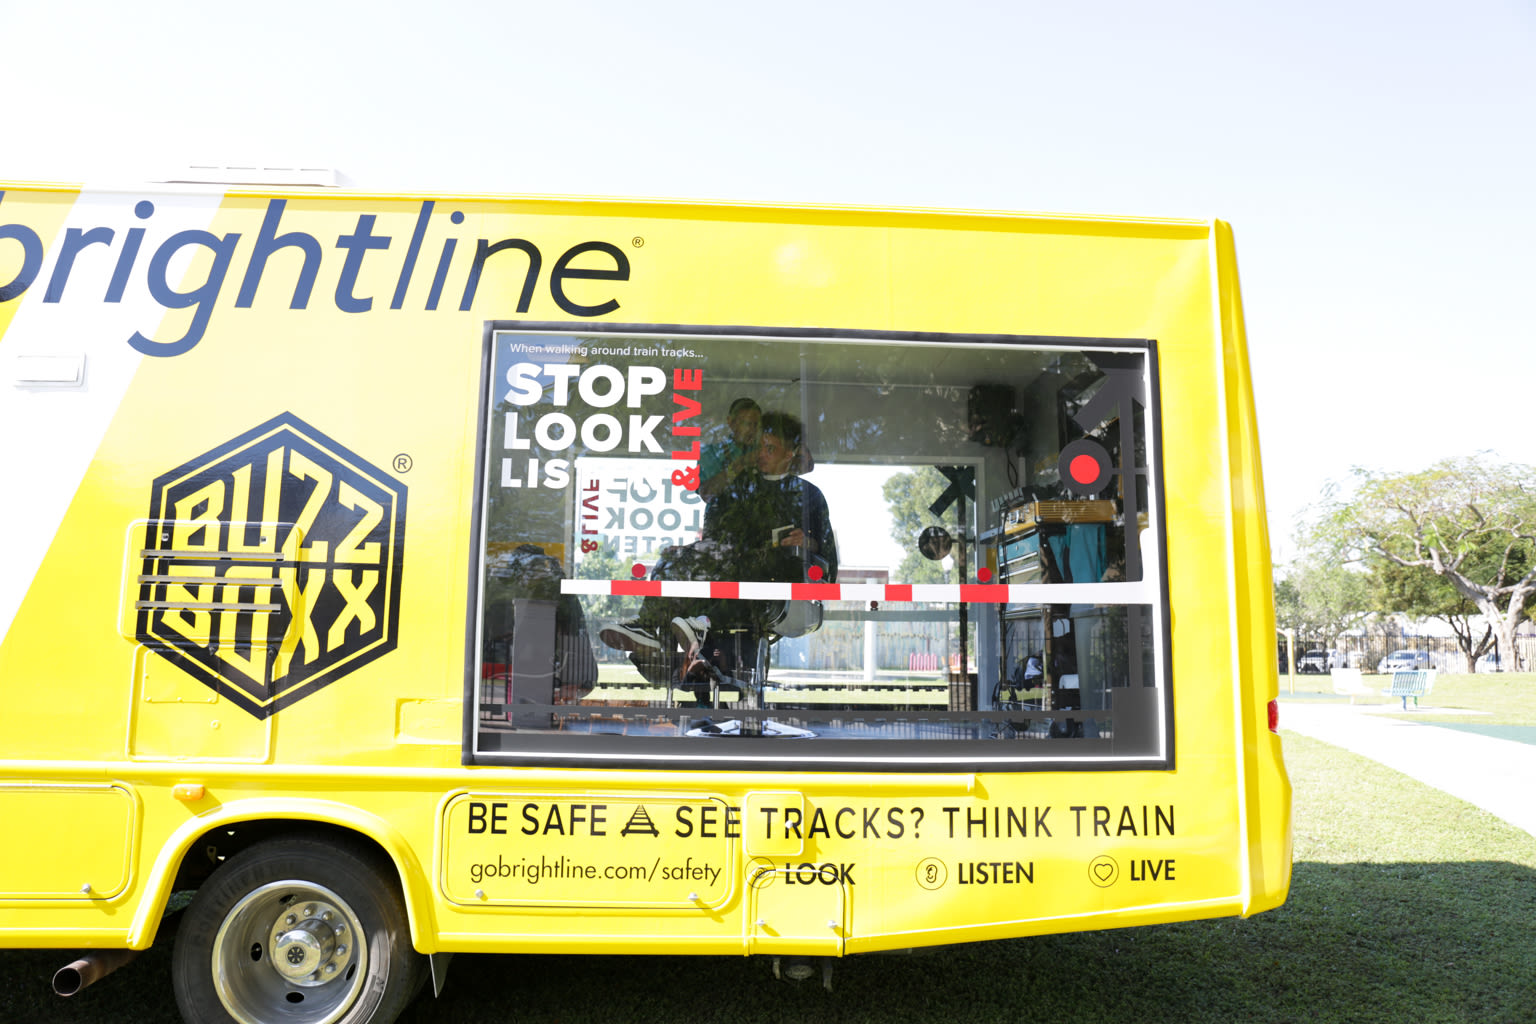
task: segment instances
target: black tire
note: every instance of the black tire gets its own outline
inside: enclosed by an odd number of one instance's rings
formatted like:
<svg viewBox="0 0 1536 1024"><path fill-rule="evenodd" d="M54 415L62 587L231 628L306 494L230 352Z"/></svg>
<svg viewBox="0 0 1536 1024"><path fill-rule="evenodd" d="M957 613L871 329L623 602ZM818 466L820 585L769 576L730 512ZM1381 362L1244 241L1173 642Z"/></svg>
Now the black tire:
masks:
<svg viewBox="0 0 1536 1024"><path fill-rule="evenodd" d="M199 890L180 921L172 962L173 991L184 1019L193 1024L390 1024L404 1010L426 979L427 959L412 948L403 901L391 866L369 849L346 841L295 838L264 841L235 856L217 870Z"/></svg>

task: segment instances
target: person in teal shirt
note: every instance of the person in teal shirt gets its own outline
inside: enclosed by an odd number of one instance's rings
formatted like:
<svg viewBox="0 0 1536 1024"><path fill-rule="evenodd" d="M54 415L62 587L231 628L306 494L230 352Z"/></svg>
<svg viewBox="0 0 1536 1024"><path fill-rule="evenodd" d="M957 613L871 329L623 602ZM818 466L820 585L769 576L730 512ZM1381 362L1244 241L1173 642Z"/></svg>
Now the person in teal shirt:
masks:
<svg viewBox="0 0 1536 1024"><path fill-rule="evenodd" d="M703 447L699 456L699 495L708 500L720 493L740 475L753 469L760 432L762 411L757 402L748 397L739 397L731 405L726 419L731 439L711 443Z"/></svg>

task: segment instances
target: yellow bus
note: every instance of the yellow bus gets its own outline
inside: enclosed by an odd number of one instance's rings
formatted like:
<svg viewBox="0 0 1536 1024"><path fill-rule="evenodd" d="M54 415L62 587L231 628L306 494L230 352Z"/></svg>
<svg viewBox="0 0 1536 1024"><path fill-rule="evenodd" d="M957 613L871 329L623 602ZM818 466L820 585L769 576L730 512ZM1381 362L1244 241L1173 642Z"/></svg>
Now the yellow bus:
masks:
<svg viewBox="0 0 1536 1024"><path fill-rule="evenodd" d="M8 496L0 513L0 812L0 946L86 951L55 980L67 992L151 943L168 907L184 904L170 979L187 1021L390 1022L455 952L744 954L803 978L850 954L1260 912L1284 901L1290 874L1289 789L1276 730L1271 583L1257 440L1232 234L1218 221L575 199L356 194L333 190L0 185L0 469Z"/></svg>

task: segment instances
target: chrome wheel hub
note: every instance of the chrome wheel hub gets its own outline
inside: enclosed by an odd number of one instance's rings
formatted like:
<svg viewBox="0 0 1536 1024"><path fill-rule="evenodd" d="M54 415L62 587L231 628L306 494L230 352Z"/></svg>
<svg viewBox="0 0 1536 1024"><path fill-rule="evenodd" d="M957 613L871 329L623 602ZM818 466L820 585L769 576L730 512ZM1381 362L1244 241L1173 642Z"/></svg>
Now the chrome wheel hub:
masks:
<svg viewBox="0 0 1536 1024"><path fill-rule="evenodd" d="M271 966L281 975L294 984L302 986L320 985L334 977L351 962L352 948L347 934L349 930L340 909L323 901L306 901L299 906L291 906L279 916L270 931Z"/></svg>
<svg viewBox="0 0 1536 1024"><path fill-rule="evenodd" d="M294 879L263 885L240 900L227 914L213 942L211 965L215 991L228 1014L240 1024L266 1024L277 1019L290 1024L330 1024L345 1015L362 992L367 976L367 938L355 913L341 897L323 886Z"/></svg>

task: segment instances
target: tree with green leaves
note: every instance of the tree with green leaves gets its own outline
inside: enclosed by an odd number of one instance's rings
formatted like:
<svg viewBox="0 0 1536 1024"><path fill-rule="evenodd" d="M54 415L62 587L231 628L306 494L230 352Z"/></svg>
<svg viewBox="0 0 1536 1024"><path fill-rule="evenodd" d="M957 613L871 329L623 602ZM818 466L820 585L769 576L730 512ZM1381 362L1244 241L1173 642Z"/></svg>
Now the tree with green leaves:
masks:
<svg viewBox="0 0 1536 1024"><path fill-rule="evenodd" d="M927 527L935 525L943 526L953 535L957 533L955 505L950 507L942 519L931 512L930 507L951 484L950 480L935 467L923 466L913 470L892 475L883 485L883 495L890 511L891 535L906 553L897 571L897 580L909 583L937 583L954 582L947 575L941 561L931 560L922 555L917 544L919 534ZM974 522L974 505L967 502L968 520Z"/></svg>
<svg viewBox="0 0 1536 1024"><path fill-rule="evenodd" d="M1339 646L1338 639L1344 632L1362 625L1372 609L1366 574L1342 561L1320 535L1304 534L1299 555L1275 582L1276 622L1280 628L1293 630L1297 638L1306 641L1317 640L1327 647Z"/></svg>
<svg viewBox="0 0 1536 1024"><path fill-rule="evenodd" d="M1384 610L1401 612L1416 618L1434 618L1446 623L1451 629L1465 658L1467 673L1475 671L1476 661L1495 646L1494 628L1474 603L1458 592L1445 578L1375 556L1370 556L1370 585L1375 605Z"/></svg>
<svg viewBox="0 0 1536 1024"><path fill-rule="evenodd" d="M617 544L612 540L604 538L596 549L583 555L577 567L576 576L581 579L606 580L631 579L630 564L619 558ZM633 612L637 600L610 596L583 598L588 617L603 620L617 620Z"/></svg>
<svg viewBox="0 0 1536 1024"><path fill-rule="evenodd" d="M1377 559L1395 567L1437 577L1478 610L1493 629L1506 656L1518 660L1513 634L1529 613L1536 590L1536 466L1496 463L1490 456L1445 459L1420 472L1395 474L1356 469L1352 494L1329 503L1326 527L1335 542L1360 559Z"/></svg>

